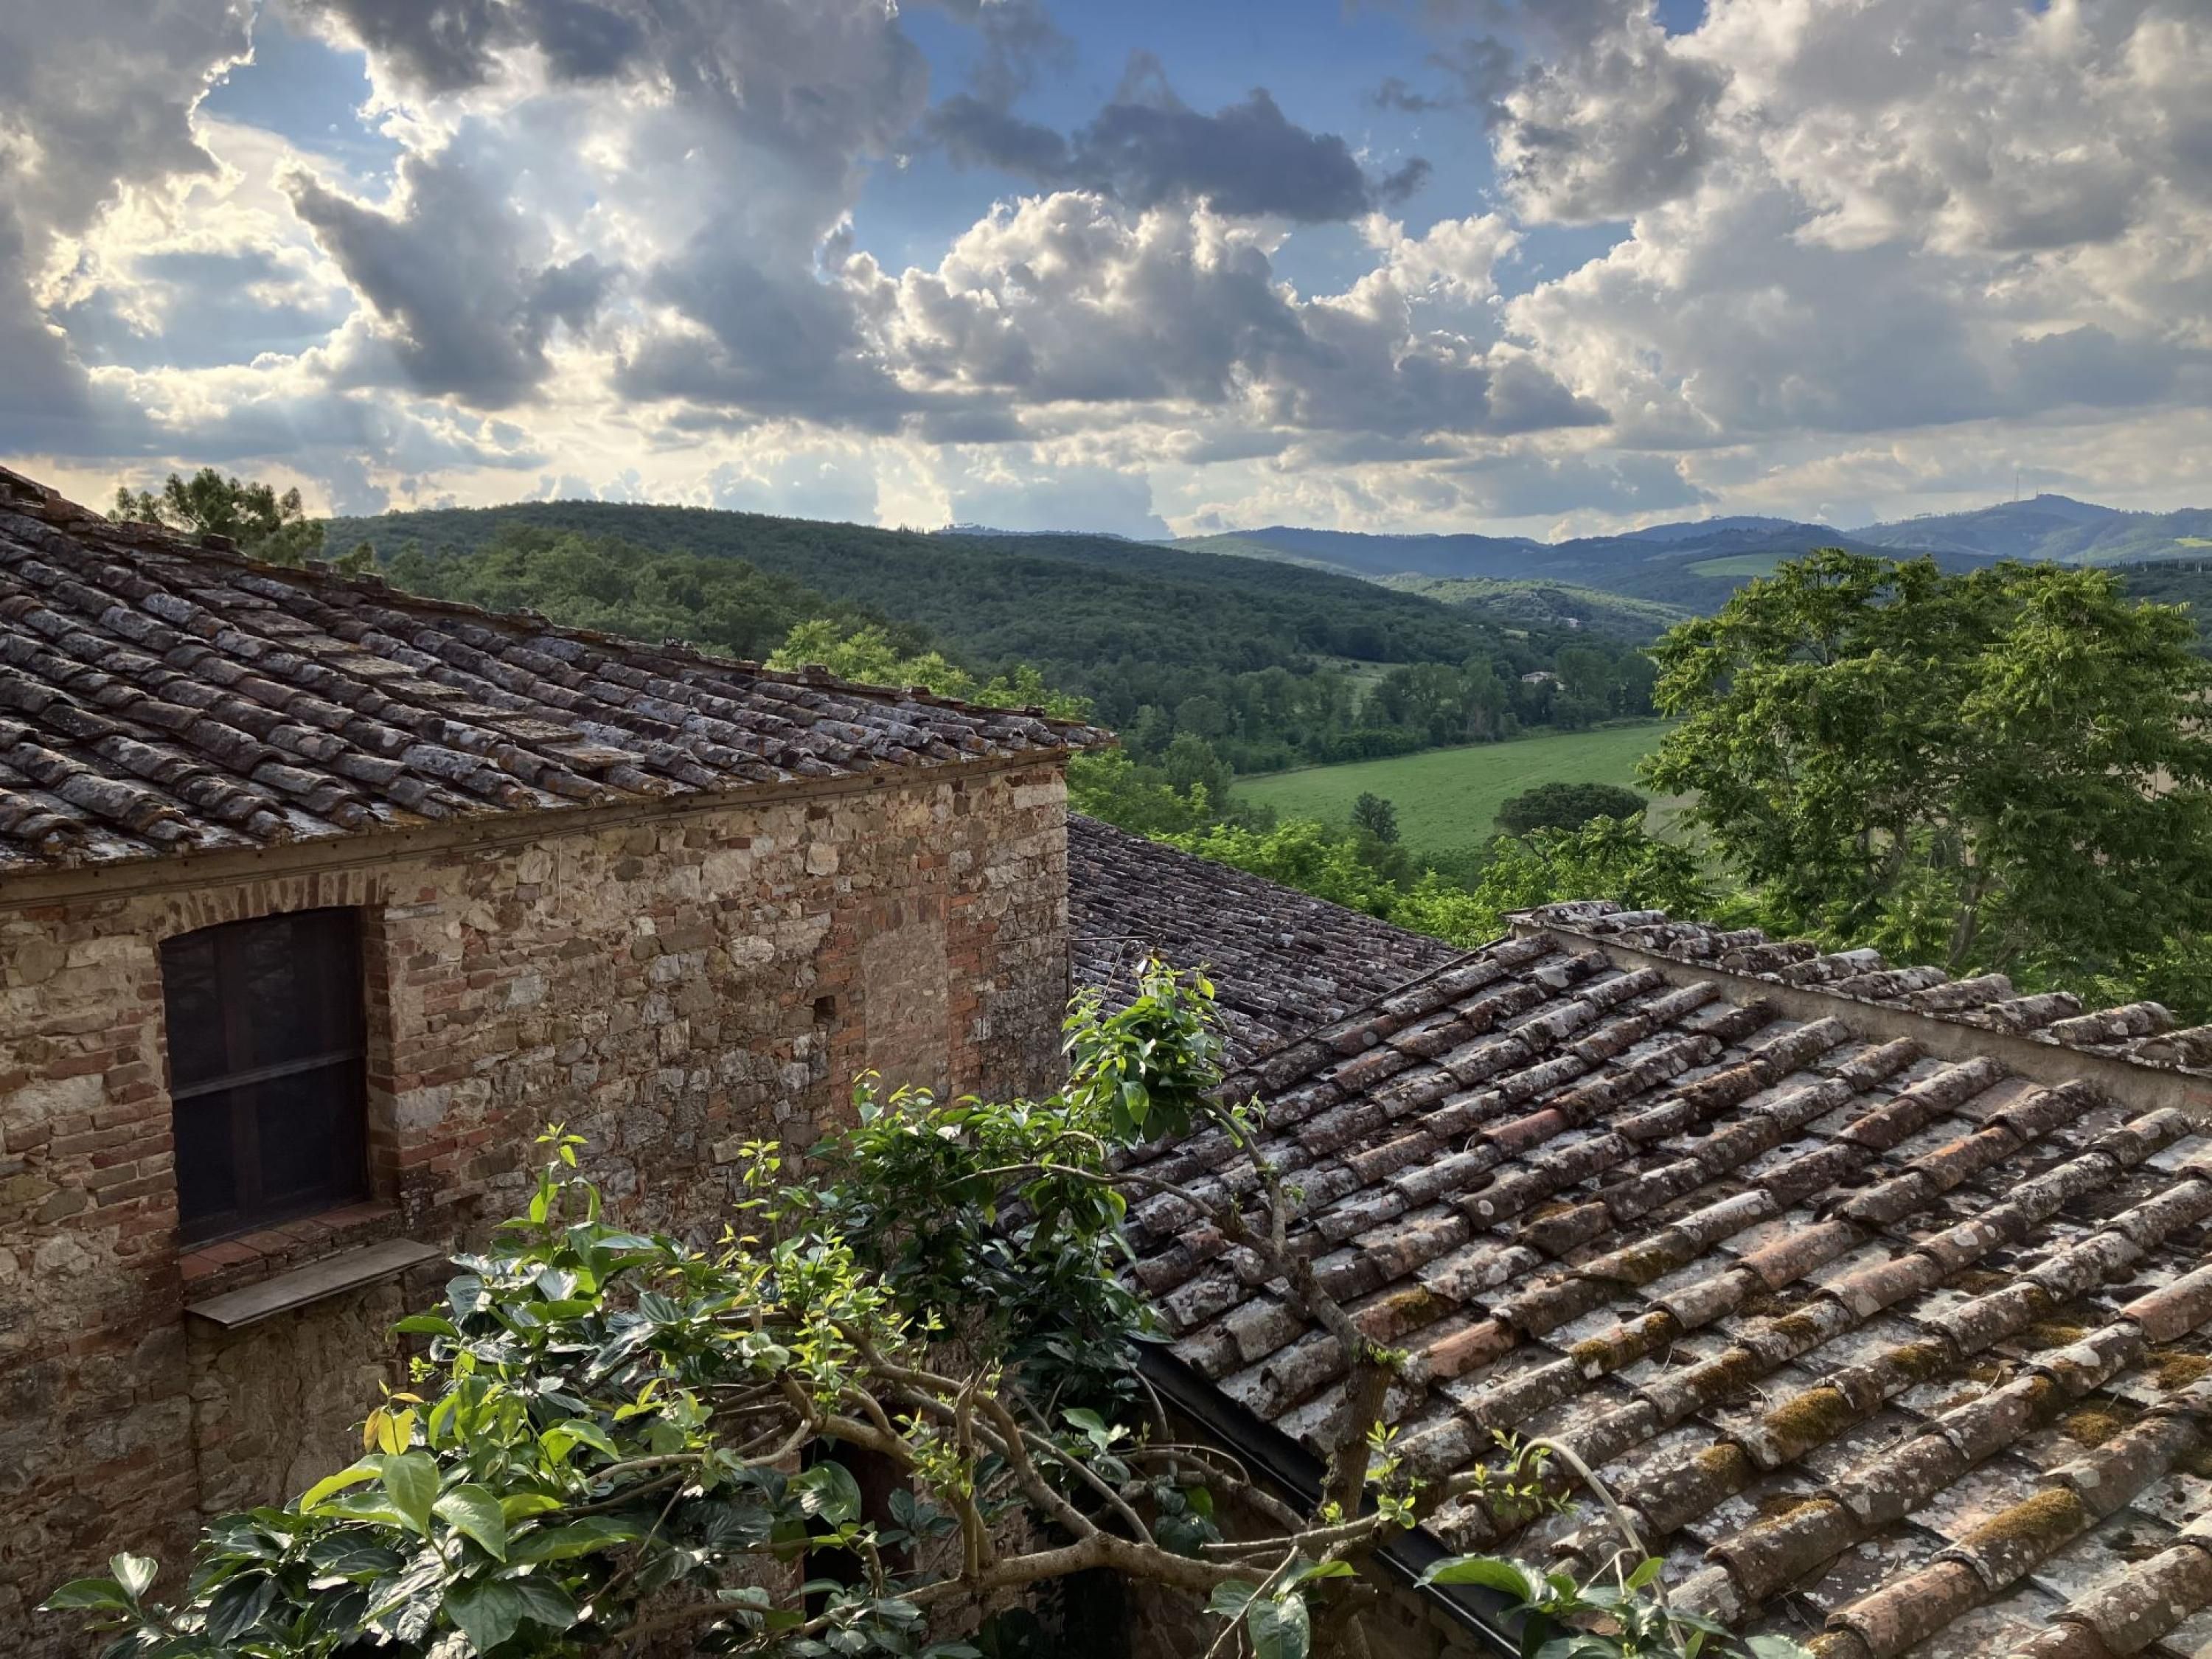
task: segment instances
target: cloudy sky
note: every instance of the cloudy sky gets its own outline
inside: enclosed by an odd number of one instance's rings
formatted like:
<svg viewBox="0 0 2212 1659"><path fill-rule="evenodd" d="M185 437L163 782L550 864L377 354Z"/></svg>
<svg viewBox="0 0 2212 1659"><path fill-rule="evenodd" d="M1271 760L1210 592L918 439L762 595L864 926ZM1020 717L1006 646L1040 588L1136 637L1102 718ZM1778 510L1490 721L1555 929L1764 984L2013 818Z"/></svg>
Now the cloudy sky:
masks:
<svg viewBox="0 0 2212 1659"><path fill-rule="evenodd" d="M198 464L290 483L332 511L578 495L691 502L872 521L1188 532L1270 523L1563 535L1718 512L1771 512L1846 523L1981 504L2026 484L2144 508L2212 501L2212 0L0 0L0 457L87 500Z"/></svg>

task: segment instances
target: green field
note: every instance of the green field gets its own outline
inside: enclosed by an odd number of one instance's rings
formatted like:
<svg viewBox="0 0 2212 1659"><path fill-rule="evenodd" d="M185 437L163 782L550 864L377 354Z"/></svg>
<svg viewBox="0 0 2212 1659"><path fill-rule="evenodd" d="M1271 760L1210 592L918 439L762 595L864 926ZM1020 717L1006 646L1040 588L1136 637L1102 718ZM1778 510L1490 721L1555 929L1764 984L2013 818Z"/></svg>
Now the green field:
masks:
<svg viewBox="0 0 2212 1659"><path fill-rule="evenodd" d="M1634 787L1633 769L1667 728L1655 720L1579 733L1559 734L1256 776L1237 783L1240 796L1273 806L1286 817L1307 817L1334 823L1348 823L1352 805L1362 792L1372 792L1395 802L1404 842L1416 849L1480 846L1495 832L1495 815L1504 799L1548 781L1604 782ZM1674 802L1659 800L1650 816L1655 831L1677 810Z"/></svg>
<svg viewBox="0 0 2212 1659"><path fill-rule="evenodd" d="M1771 574L1786 556L1779 553L1759 553L1723 556L1696 562L1686 567L1692 574L1708 577L1741 576L1762 576Z"/></svg>

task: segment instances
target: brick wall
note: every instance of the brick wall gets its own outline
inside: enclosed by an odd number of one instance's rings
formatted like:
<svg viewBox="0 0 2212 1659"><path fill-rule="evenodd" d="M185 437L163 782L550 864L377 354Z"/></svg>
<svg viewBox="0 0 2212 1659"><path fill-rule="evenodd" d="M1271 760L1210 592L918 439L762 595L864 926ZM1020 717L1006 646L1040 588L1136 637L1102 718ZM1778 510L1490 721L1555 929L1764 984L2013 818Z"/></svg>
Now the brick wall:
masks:
<svg viewBox="0 0 2212 1659"><path fill-rule="evenodd" d="M183 1304L355 1244L398 1235L439 1243L468 1237L518 1208L532 1170L531 1136L550 1119L589 1138L589 1167L631 1224L712 1236L743 1141L769 1136L801 1149L843 1115L857 1072L967 1091L1035 1092L1052 1085L1066 987L1065 788L1056 765L933 774L899 787L834 791L591 827L591 820L521 844L422 851L345 867L26 903L0 887L0 1487L13 1522L0 1535L0 1652L62 1653L70 1627L27 1611L51 1586L123 1547L158 1547L174 1566L200 1513L295 1494L310 1470L341 1465L347 1436L396 1362L387 1322L445 1276L358 1291L228 1334L182 1314ZM365 927L372 1204L179 1254L157 946L165 937L219 922L323 904L359 907Z"/></svg>

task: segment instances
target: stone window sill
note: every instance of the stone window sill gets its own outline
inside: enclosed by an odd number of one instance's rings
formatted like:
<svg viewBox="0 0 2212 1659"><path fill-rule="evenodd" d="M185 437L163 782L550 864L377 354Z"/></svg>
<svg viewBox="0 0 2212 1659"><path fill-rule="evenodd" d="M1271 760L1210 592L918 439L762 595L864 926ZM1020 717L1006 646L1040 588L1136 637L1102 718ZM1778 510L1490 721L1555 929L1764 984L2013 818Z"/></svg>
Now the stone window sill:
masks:
<svg viewBox="0 0 2212 1659"><path fill-rule="evenodd" d="M185 1295L196 1302L233 1291L344 1251L399 1237L402 1218L395 1207L365 1201L192 1248L179 1260Z"/></svg>
<svg viewBox="0 0 2212 1659"><path fill-rule="evenodd" d="M187 1304L185 1312L222 1328L234 1329L399 1275L410 1268L439 1260L444 1253L434 1246L396 1238L347 1250L235 1290Z"/></svg>

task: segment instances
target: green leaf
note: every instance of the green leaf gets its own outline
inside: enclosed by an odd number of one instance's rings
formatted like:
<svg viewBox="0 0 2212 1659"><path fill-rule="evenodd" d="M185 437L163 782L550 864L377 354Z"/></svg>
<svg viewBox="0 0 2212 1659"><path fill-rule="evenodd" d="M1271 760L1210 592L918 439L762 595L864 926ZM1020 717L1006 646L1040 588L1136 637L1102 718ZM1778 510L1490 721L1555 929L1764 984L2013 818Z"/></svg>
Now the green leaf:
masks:
<svg viewBox="0 0 2212 1659"><path fill-rule="evenodd" d="M547 1562L576 1558L637 1539L644 1534L644 1528L635 1522L610 1516L586 1516L557 1526L532 1530L509 1540L508 1559L517 1563Z"/></svg>
<svg viewBox="0 0 2212 1659"><path fill-rule="evenodd" d="M378 1457L363 1458L349 1467L316 1483L299 1499L297 1508L304 1512L313 1510L337 1493L368 1480L378 1478L382 1474L384 1459Z"/></svg>
<svg viewBox="0 0 2212 1659"><path fill-rule="evenodd" d="M416 1450L387 1455L382 1459L381 1483L393 1506L418 1534L428 1536L434 1503L438 1495L439 1473L435 1461L426 1452Z"/></svg>
<svg viewBox="0 0 2212 1659"><path fill-rule="evenodd" d="M863 1499L854 1476L842 1464L826 1460L805 1471L791 1481L802 1512L835 1526L859 1518Z"/></svg>
<svg viewBox="0 0 2212 1659"><path fill-rule="evenodd" d="M439 1495L433 1506L435 1513L464 1534L475 1540L497 1560L505 1561L507 1552L507 1523L501 1502L486 1486L465 1482Z"/></svg>
<svg viewBox="0 0 2212 1659"><path fill-rule="evenodd" d="M1307 1659L1310 1646L1310 1631L1307 1610L1303 1600L1295 1595L1255 1602L1246 1614L1246 1626L1252 1642L1254 1659Z"/></svg>
<svg viewBox="0 0 2212 1659"><path fill-rule="evenodd" d="M570 1418L556 1424L540 1435L540 1443L549 1459L556 1463L562 1462L576 1444L589 1446L611 1460L618 1460L621 1455L605 1431L587 1419Z"/></svg>
<svg viewBox="0 0 2212 1659"><path fill-rule="evenodd" d="M206 1632L220 1642L231 1644L257 1627L274 1601L278 1588L277 1580L264 1572L238 1577L223 1585L210 1600L206 1615Z"/></svg>
<svg viewBox="0 0 2212 1659"><path fill-rule="evenodd" d="M1224 1617L1232 1618L1241 1617L1246 1607L1258 1593L1258 1585L1241 1579L1230 1579L1216 1586L1209 1599L1206 1612Z"/></svg>
<svg viewBox="0 0 2212 1659"><path fill-rule="evenodd" d="M115 1579L125 1595L135 1604L152 1584L158 1571L158 1563L154 1558L123 1553L111 1558L110 1565Z"/></svg>
<svg viewBox="0 0 2212 1659"><path fill-rule="evenodd" d="M561 1499L550 1494L525 1492L508 1495L500 1499L502 1518L510 1527L518 1521L560 1510L563 1506Z"/></svg>
<svg viewBox="0 0 2212 1659"><path fill-rule="evenodd" d="M558 1583L541 1576L533 1575L507 1581L520 1598L524 1618L556 1631L567 1630L576 1623L580 1614L574 1598Z"/></svg>
<svg viewBox="0 0 2212 1659"><path fill-rule="evenodd" d="M513 1583L494 1580L477 1580L456 1587L447 1594L444 1607L448 1618L469 1639L480 1655L488 1653L512 1637L525 1614L525 1599Z"/></svg>
<svg viewBox="0 0 2212 1659"><path fill-rule="evenodd" d="M1120 1088L1121 1106L1131 1121L1140 1130L1146 1123L1152 1105L1150 1093L1143 1083L1133 1079L1123 1082Z"/></svg>
<svg viewBox="0 0 2212 1659"><path fill-rule="evenodd" d="M132 1604L121 1588L112 1578L86 1578L68 1582L56 1589L39 1605L46 1611L98 1610L128 1611Z"/></svg>
<svg viewBox="0 0 2212 1659"><path fill-rule="evenodd" d="M1540 1599L1541 1593L1527 1571L1517 1564L1500 1558L1470 1556L1437 1563L1421 1574L1421 1583L1443 1585L1473 1584L1496 1589L1525 1604Z"/></svg>
<svg viewBox="0 0 2212 1659"><path fill-rule="evenodd" d="M453 1322L435 1315L417 1315L407 1316L395 1322L392 1328L395 1334L412 1334L437 1335L457 1339L461 1334Z"/></svg>
<svg viewBox="0 0 2212 1659"><path fill-rule="evenodd" d="M1663 1570L1663 1562L1658 1558L1646 1558L1625 1581L1625 1588L1630 1592L1639 1590L1654 1582Z"/></svg>
<svg viewBox="0 0 2212 1659"><path fill-rule="evenodd" d="M1777 1635L1759 1635L1747 1638L1745 1645L1756 1659L1809 1659L1808 1650L1788 1638Z"/></svg>

